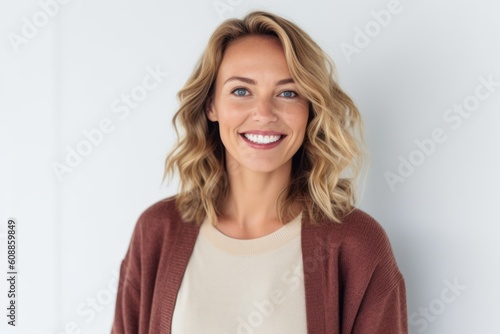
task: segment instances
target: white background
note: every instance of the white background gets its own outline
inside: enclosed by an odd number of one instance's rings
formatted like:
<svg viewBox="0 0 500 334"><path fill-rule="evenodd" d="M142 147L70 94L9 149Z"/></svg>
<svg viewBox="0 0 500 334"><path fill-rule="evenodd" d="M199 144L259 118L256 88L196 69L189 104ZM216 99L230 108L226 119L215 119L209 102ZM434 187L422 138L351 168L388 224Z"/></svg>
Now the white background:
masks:
<svg viewBox="0 0 500 334"><path fill-rule="evenodd" d="M177 107L176 94L187 78L214 28L226 18L240 17L252 9L264 9L280 14L301 26L330 54L337 66L341 84L358 105L363 116L371 162L360 207L380 221L389 236L402 273L406 279L410 332L431 334L498 333L500 265L499 218L500 181L499 171L500 41L499 2L492 0L400 0L384 27L375 20L375 13L388 9L389 0L290 1L211 0L183 1L118 1L74 0L52 7L52 17L45 14L39 1L1 1L0 9L0 188L1 278L7 273L5 233L8 218L15 217L18 223L18 316L16 329L6 325L7 285L3 277L0 282L1 333L109 333L114 311L116 276L137 218L144 209L161 198L176 193L176 184L161 184L164 160L175 139L171 119ZM78 165L58 179L53 169L54 163L66 164L66 155L87 140L82 131L94 129L107 118L114 130L104 135ZM149 67L170 73L127 115L113 112L112 105L141 85ZM386 178L387 171L398 175L402 158L418 164L391 187ZM447 110L466 102L473 111L463 117ZM483 100L474 97L481 78L497 82L495 86L478 88ZM431 145L428 140L436 127L445 140ZM361 43L360 31L367 29L371 37L367 47ZM427 142L427 154L419 153L416 141ZM347 44L358 49L348 56ZM29 30L29 21L40 27ZM460 286L451 291L449 283Z"/></svg>

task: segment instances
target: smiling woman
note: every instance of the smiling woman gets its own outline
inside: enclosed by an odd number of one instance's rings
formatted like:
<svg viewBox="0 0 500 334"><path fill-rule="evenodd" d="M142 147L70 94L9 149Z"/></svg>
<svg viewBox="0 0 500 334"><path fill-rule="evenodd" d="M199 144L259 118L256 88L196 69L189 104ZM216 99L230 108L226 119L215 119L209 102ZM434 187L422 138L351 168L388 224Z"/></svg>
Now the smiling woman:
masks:
<svg viewBox="0 0 500 334"><path fill-rule="evenodd" d="M278 16L263 12L252 12L242 20L234 19L226 21L214 32L200 61L185 86L179 93L180 107L174 117L174 124L185 130L166 160L166 175L178 171L182 186L178 195L155 203L142 214L136 226L128 252L122 262L113 333L343 333L407 333L405 286L385 232L375 220L355 206L355 183L361 160L361 120L356 106L333 79L333 63L314 41L296 25Z"/></svg>

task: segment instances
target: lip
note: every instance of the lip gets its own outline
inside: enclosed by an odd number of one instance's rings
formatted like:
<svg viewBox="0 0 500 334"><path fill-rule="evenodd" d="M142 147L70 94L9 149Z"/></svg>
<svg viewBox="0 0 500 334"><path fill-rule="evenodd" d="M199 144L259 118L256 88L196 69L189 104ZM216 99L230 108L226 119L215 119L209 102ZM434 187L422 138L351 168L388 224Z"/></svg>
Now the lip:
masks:
<svg viewBox="0 0 500 334"><path fill-rule="evenodd" d="M258 149L271 149L279 145L283 140L286 136L285 134L273 131L264 131L256 130L254 131L248 131L239 133L240 136L250 147ZM278 135L282 137L277 141L272 143L264 144L259 144L251 141L244 136L245 134L264 135L270 136L271 135Z"/></svg>
<svg viewBox="0 0 500 334"><path fill-rule="evenodd" d="M252 130L251 130L247 131L245 131L238 133L241 135L247 134L264 135L271 136L269 135L274 135L287 136L284 134L279 132L273 131Z"/></svg>

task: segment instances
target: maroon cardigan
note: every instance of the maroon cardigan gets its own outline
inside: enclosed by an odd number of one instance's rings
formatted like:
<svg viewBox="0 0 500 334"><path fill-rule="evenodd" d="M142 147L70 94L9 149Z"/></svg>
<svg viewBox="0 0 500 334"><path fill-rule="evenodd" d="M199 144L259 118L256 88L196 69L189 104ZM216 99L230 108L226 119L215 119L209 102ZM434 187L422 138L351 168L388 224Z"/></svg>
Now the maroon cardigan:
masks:
<svg viewBox="0 0 500 334"><path fill-rule="evenodd" d="M408 333L405 283L396 263L386 233L374 219L357 208L339 224L332 222L322 222L319 226L309 223L307 215L303 215L301 238L305 291L307 326L308 334L350 333L383 334ZM121 265L120 276L112 333L117 334L166 334L171 333L172 317L178 291L200 228L193 223L182 222L173 198L167 198L152 205L141 215L135 227L128 251Z"/></svg>

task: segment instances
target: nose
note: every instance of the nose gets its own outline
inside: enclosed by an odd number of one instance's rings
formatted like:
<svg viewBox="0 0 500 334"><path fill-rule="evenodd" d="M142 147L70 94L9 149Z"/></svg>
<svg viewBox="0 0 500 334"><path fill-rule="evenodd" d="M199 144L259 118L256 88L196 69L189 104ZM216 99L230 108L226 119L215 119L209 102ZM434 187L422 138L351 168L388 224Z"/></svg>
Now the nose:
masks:
<svg viewBox="0 0 500 334"><path fill-rule="evenodd" d="M257 101L252 115L254 120L263 123L273 122L278 119L275 108L276 107L271 99L266 98L262 98Z"/></svg>

